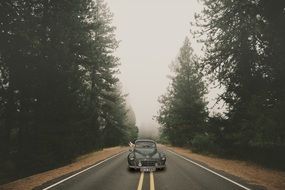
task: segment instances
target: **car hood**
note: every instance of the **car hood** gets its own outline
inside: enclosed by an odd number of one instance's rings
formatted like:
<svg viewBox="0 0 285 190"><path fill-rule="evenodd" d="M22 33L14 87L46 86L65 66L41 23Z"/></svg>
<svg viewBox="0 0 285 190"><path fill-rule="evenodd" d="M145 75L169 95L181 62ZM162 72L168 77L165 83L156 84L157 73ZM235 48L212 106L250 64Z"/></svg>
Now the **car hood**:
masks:
<svg viewBox="0 0 285 190"><path fill-rule="evenodd" d="M135 150L134 152L135 156L137 159L146 158L159 158L159 154L157 150L152 151L146 150Z"/></svg>

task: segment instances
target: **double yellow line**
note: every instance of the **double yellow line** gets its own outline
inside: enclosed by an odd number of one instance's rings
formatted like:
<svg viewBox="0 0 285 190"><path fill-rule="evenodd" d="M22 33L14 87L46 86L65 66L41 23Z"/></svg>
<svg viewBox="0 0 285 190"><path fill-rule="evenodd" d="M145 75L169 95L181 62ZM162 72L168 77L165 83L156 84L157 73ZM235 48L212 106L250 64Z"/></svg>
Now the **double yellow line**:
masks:
<svg viewBox="0 0 285 190"><path fill-rule="evenodd" d="M141 172L141 173L138 185L137 190L142 190L144 176L144 172ZM150 190L155 190L154 181L154 177L153 172L150 172Z"/></svg>
<svg viewBox="0 0 285 190"><path fill-rule="evenodd" d="M150 172L150 190L155 190L154 183L154 177L153 172Z"/></svg>

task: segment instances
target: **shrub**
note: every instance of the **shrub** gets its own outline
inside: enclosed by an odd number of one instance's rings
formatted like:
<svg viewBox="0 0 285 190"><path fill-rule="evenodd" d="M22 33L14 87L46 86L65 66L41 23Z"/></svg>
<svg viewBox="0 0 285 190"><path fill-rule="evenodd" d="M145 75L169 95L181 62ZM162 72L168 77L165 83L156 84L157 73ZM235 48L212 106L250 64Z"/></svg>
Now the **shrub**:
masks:
<svg viewBox="0 0 285 190"><path fill-rule="evenodd" d="M208 134L196 134L191 142L191 147L194 152L205 152L203 153L213 152L216 148L214 143L213 136L212 136Z"/></svg>

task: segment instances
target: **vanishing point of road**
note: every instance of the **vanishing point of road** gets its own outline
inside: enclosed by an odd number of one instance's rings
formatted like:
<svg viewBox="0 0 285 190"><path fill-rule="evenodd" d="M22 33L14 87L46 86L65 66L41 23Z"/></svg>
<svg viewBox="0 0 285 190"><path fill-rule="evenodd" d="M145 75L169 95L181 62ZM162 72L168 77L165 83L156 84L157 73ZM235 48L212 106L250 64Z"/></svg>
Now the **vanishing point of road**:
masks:
<svg viewBox="0 0 285 190"><path fill-rule="evenodd" d="M48 183L39 188L45 190L51 189L49 190L250 190L261 189L261 188L248 184L238 178L229 175L221 171L212 170L207 167L202 165L187 158L170 151L163 148L161 150L167 155L167 166L165 170L148 173L142 173L138 171L129 171L127 163L127 158L128 152L123 152L109 158L84 170Z"/></svg>

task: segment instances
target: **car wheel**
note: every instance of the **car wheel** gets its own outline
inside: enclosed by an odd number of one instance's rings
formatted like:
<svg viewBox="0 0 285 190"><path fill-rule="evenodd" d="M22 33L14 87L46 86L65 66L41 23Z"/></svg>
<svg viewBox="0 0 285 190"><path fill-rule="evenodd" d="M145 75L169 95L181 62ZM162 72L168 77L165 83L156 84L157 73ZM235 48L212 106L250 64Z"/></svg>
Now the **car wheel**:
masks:
<svg viewBox="0 0 285 190"><path fill-rule="evenodd" d="M128 167L128 169L130 172L134 172L136 170L134 168Z"/></svg>

